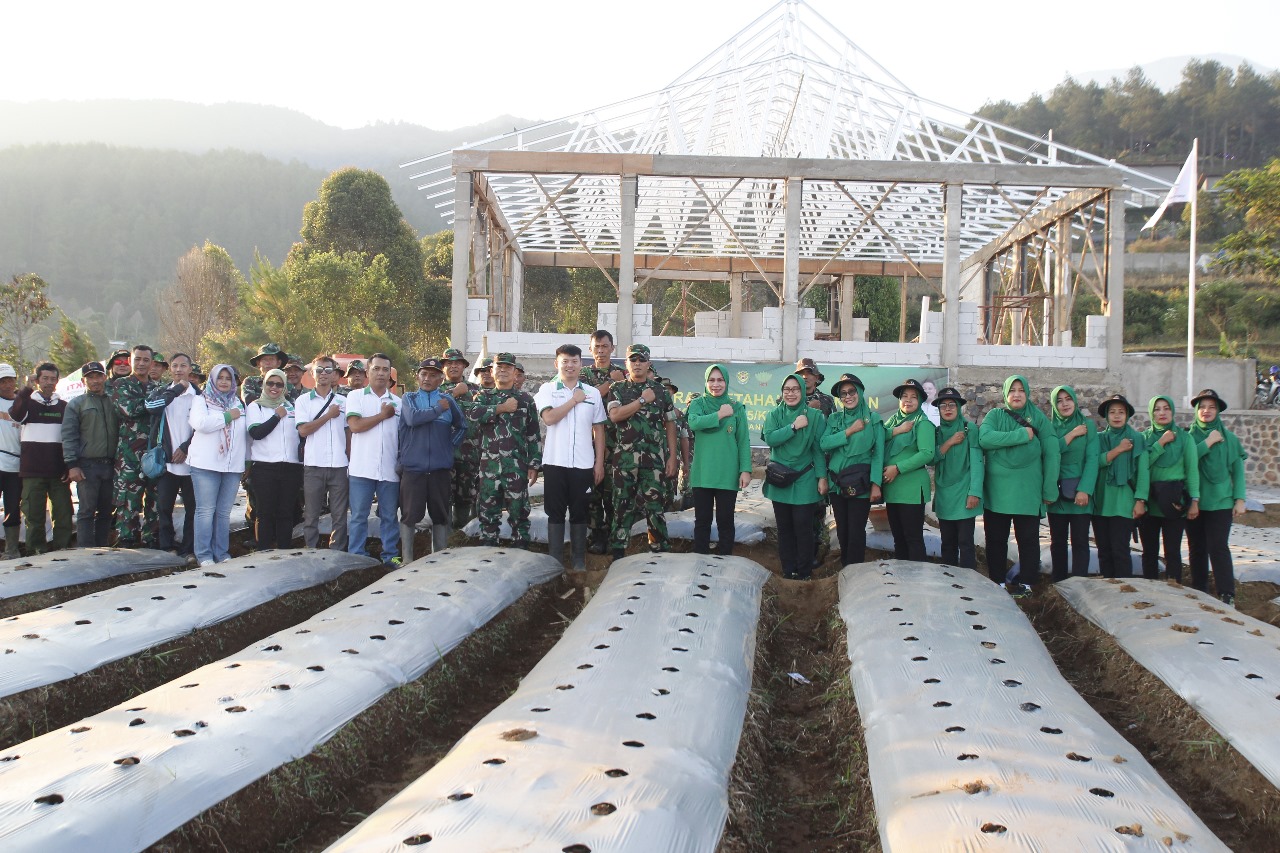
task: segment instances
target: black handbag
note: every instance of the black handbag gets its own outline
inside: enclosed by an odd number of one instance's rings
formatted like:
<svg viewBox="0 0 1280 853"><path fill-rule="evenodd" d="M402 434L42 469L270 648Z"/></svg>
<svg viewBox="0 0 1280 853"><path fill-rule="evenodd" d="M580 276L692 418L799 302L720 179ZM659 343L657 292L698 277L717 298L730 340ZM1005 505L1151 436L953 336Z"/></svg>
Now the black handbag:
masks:
<svg viewBox="0 0 1280 853"><path fill-rule="evenodd" d="M1059 481L1059 491L1061 499L1069 502L1074 501L1077 495L1080 477L1075 477L1071 478L1064 478Z"/></svg>
<svg viewBox="0 0 1280 853"><path fill-rule="evenodd" d="M766 465L765 479L766 483L778 487L788 487L798 480L801 476L813 467L812 463L802 469L798 470L772 460Z"/></svg>
<svg viewBox="0 0 1280 853"><path fill-rule="evenodd" d="M1171 481L1154 481L1150 483L1150 490L1153 501L1159 508L1163 516L1167 518L1174 518L1181 517L1189 507L1191 499L1184 480L1173 480Z"/></svg>
<svg viewBox="0 0 1280 853"><path fill-rule="evenodd" d="M847 467L834 474L835 483L841 494L848 497L852 497L867 493L871 486L871 465L867 463L859 463Z"/></svg>

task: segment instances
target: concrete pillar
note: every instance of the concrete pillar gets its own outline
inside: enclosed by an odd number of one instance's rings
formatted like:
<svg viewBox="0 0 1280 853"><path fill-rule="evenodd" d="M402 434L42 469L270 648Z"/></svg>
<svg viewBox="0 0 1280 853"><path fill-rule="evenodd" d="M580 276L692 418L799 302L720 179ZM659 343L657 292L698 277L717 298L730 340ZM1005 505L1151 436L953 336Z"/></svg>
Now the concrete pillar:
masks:
<svg viewBox="0 0 1280 853"><path fill-rule="evenodd" d="M855 275L841 275L840 280L840 292L838 308L838 320L840 332L840 341L853 341L853 304L855 296Z"/></svg>
<svg viewBox="0 0 1280 853"><path fill-rule="evenodd" d="M741 272L730 275L729 282L731 302L730 309L730 325L729 336L735 338L742 338L742 315L744 276Z"/></svg>
<svg viewBox="0 0 1280 853"><path fill-rule="evenodd" d="M638 180L636 175L623 175L620 179L620 206L621 214L620 259L618 284L617 327L614 332L617 349L623 353L633 341L635 270L635 216L638 188Z"/></svg>
<svg viewBox="0 0 1280 853"><path fill-rule="evenodd" d="M450 339L452 346L467 352L467 303L471 253L469 249L472 241L471 230L473 213L472 172L461 172L455 177L454 204L455 217L454 226L454 250L452 279Z"/></svg>
<svg viewBox="0 0 1280 853"><path fill-rule="evenodd" d="M784 253L783 297L781 308L782 336L781 358L783 362L795 363L798 359L799 281L799 250L803 178L787 178L785 202L786 203Z"/></svg>
<svg viewBox="0 0 1280 853"><path fill-rule="evenodd" d="M523 285L524 265L516 251L508 249L507 253L511 296L511 320L508 328L515 332L522 332Z"/></svg>
<svg viewBox="0 0 1280 853"><path fill-rule="evenodd" d="M1107 317L1107 370L1113 374L1119 374L1122 366L1124 313L1124 249L1125 243L1124 202L1122 190L1114 189L1108 193L1106 221L1107 235L1107 275L1106 288L1108 304Z"/></svg>
<svg viewBox="0 0 1280 853"><path fill-rule="evenodd" d="M944 236L943 281L944 305L941 350L942 367L957 368L959 359L959 319L961 274L960 245L963 184L945 184L944 189Z"/></svg>

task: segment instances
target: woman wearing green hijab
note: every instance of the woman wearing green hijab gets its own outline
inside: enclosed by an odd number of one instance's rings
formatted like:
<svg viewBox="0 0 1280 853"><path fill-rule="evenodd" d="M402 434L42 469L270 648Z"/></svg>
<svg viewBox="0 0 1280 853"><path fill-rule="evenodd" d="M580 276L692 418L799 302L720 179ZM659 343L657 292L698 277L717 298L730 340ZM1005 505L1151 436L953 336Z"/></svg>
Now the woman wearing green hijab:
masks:
<svg viewBox="0 0 1280 853"><path fill-rule="evenodd" d="M983 455L977 441L977 429L970 435L969 423L961 416L965 399L955 387L945 387L933 402L939 413L939 423L936 428L934 470L935 483L934 510L939 521L941 541L941 559L943 563L976 570L976 553L974 537L976 518L982 511L981 501L985 472Z"/></svg>
<svg viewBox="0 0 1280 853"><path fill-rule="evenodd" d="M921 382L909 378L892 392L899 401L899 410L884 423L885 437L883 489L889 523L893 534L895 558L924 561L926 556L923 537L924 507L931 495L929 471L926 466L933 461L935 452L935 429L922 410L927 398Z"/></svg>
<svg viewBox="0 0 1280 853"><path fill-rule="evenodd" d="M880 501L884 444L884 432L879 414L871 410L865 401L863 383L855 374L846 373L832 386L832 394L841 406L827 418L826 428L820 443L821 450L827 455L831 484L829 495L835 517L842 566L864 562L866 546L866 525L871 505Z"/></svg>
<svg viewBox="0 0 1280 853"><path fill-rule="evenodd" d="M1059 443L1047 416L1029 403L1029 384L1023 375L1011 375L1003 384L1005 407L990 410L979 428L979 443L985 454L986 475L984 479L984 524L989 577L999 584L1006 580L1010 526L1017 540L1020 583L1012 583L1005 588L1015 596L1026 595L1038 580L1040 566L1039 519L1057 496L1060 459Z"/></svg>
<svg viewBox="0 0 1280 853"><path fill-rule="evenodd" d="M1224 603L1234 607L1235 581L1229 542L1232 519L1244 514L1245 483L1244 462L1246 455L1237 437L1221 423L1220 413L1228 406L1213 390L1206 390L1190 401L1197 413L1189 432L1196 445L1200 483L1199 515L1187 521L1187 537L1192 586L1198 590L1207 592L1209 566L1212 562L1216 592Z"/></svg>
<svg viewBox="0 0 1280 853"><path fill-rule="evenodd" d="M693 553L708 554L713 510L717 529L717 555L727 556L732 554L736 534L734 516L737 492L747 486L751 479L751 452L745 406L727 395L727 372L721 364L712 364L704 373L706 393L690 402L686 410L687 423L696 440L697 452L693 458L690 474L695 513Z"/></svg>
<svg viewBox="0 0 1280 853"><path fill-rule="evenodd" d="M1181 584L1183 578L1182 541L1187 519L1195 519L1199 514L1200 479L1196 445L1188 433L1174 423L1175 408L1172 397L1158 394L1149 401L1148 410L1151 425L1143 434L1148 456L1150 479L1150 498L1147 504L1147 513L1138 520L1138 529L1142 544L1142 567L1144 579L1158 579L1158 560L1162 539L1167 577Z"/></svg>
<svg viewBox="0 0 1280 853"><path fill-rule="evenodd" d="M1149 487L1149 461L1145 449L1145 439L1128 422L1134 413L1134 407L1122 395L1116 394L1101 403L1098 414L1107 426L1099 435L1099 472L1092 517L1100 573L1107 578L1132 578L1132 558L1129 546L1136 520L1145 514Z"/></svg>
<svg viewBox="0 0 1280 853"><path fill-rule="evenodd" d="M1054 388L1050 397L1053 427L1059 442L1061 458L1058 493L1047 511L1050 530L1051 580L1056 583L1068 577L1068 545L1070 545L1070 576L1088 576L1090 555L1091 498L1095 491L1098 469L1098 434L1081 411L1076 393L1071 386L1062 385Z"/></svg>
<svg viewBox="0 0 1280 853"><path fill-rule="evenodd" d="M783 466L796 476L786 475L791 481L785 485L776 485L767 478L762 493L773 502L778 538L780 560L784 578L808 580L811 576L815 551L813 516L827 490L827 463L820 449L820 438L825 430L825 418L821 411L806 405L804 378L798 374L790 374L782 381L781 402L767 414L762 431L762 438L771 450L770 466Z"/></svg>

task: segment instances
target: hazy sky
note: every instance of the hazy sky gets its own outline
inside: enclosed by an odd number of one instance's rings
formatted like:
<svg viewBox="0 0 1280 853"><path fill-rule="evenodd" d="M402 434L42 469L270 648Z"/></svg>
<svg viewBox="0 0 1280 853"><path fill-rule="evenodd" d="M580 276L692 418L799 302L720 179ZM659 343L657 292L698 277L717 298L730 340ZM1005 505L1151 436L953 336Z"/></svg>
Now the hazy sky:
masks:
<svg viewBox="0 0 1280 853"><path fill-rule="evenodd" d="M114 3L46 1L5 4L0 19L5 37L0 59L0 100L164 98L205 103L236 101L291 107L335 126L356 127L376 121L407 121L445 130L508 114L534 119L557 118L661 88L773 5L772 0L646 0L636 3L571 0L461 0L457 2L290 0L221 0L217 3L129 0ZM1160 3L1097 3L1086 13L1063 3L963 3L926 0L810 0L810 6L921 96L970 112L989 99L1023 100L1033 92L1047 93L1067 75L1126 68L1171 56L1219 54L1241 55L1260 67L1280 68L1280 41L1274 37L1280 13L1260 0L1219 0L1211 4L1166 0Z"/></svg>

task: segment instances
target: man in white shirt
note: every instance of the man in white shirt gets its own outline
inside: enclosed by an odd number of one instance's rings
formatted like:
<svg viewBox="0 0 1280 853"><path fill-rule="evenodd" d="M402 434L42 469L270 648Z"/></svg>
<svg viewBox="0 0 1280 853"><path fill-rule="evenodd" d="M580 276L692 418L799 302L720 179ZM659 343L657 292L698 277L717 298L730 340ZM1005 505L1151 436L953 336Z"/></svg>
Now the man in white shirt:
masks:
<svg viewBox="0 0 1280 853"><path fill-rule="evenodd" d="M193 434L189 421L192 404L198 393L190 378L192 363L189 355L178 352L167 362L173 381L166 387L157 385L148 396L147 409L151 413L163 412L164 433L161 437L165 447L167 462L165 472L157 483L157 496L159 520L159 546L161 550L177 549L177 554L195 565L194 546L195 498L190 466L186 461ZM180 493L184 508L183 534L180 542L175 542L174 505Z"/></svg>
<svg viewBox="0 0 1280 853"><path fill-rule="evenodd" d="M397 472L399 411L401 400L390 391L391 362L386 354L376 353L367 360L369 385L348 394L346 408L346 420L351 433L349 472L349 496L350 512L348 552L367 556L366 546L369 514L375 492L378 500L379 537L382 544L381 560L388 565L398 568L403 562L399 555L399 530L397 516L399 497L399 476Z"/></svg>
<svg viewBox="0 0 1280 853"><path fill-rule="evenodd" d="M581 349L573 344L564 344L556 350L557 378L540 386L534 398L536 408L547 430L543 451L544 503L548 518L548 553L561 561L563 552L566 508L569 515L571 551L571 572L584 571L588 528L588 506L593 488L602 482L604 475L605 429L606 415L599 391L581 380Z"/></svg>
<svg viewBox="0 0 1280 853"><path fill-rule="evenodd" d="M21 480L19 472L21 426L10 417L9 410L16 397L16 371L11 364L0 363L0 492L3 496L4 509L3 524L5 543L4 560L21 557L19 545L20 524Z"/></svg>
<svg viewBox="0 0 1280 853"><path fill-rule="evenodd" d="M319 539L319 518L327 501L330 511L332 527L328 546L330 550L345 551L348 547L348 473L346 405L347 398L335 391L340 368L332 357L321 355L312 360L312 371L315 383L314 390L301 394L295 401L295 418L302 445L304 511L303 516L303 536L306 547L317 547Z"/></svg>

